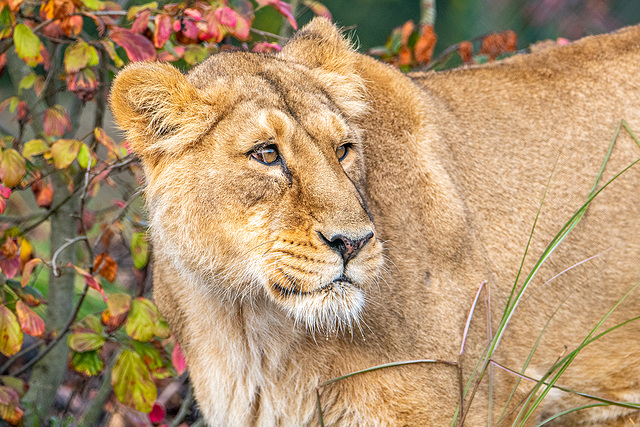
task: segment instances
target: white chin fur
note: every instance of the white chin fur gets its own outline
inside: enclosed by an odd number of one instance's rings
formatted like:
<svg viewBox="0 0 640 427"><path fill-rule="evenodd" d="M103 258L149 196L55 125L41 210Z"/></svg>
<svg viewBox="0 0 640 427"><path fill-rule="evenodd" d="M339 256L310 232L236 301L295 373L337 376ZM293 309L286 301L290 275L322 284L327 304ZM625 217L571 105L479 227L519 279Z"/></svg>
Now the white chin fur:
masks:
<svg viewBox="0 0 640 427"><path fill-rule="evenodd" d="M287 310L289 315L294 319L296 324L302 324L313 334L318 333L327 336L334 336L344 333L353 334L354 327L360 328L360 316L365 302L363 290L348 284L335 284L330 289L288 296L285 302L278 302Z"/></svg>

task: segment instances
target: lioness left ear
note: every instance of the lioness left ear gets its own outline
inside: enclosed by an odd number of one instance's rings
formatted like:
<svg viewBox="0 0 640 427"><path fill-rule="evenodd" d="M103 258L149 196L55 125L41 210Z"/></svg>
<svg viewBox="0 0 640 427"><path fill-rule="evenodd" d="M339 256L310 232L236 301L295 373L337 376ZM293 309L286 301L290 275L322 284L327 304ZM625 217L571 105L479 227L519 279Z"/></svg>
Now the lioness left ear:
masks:
<svg viewBox="0 0 640 427"><path fill-rule="evenodd" d="M136 62L124 68L117 76L113 84L110 97L110 105L117 124L126 131L130 149L143 159L154 156L179 153L199 139L216 119L216 101L202 94L173 66L162 63Z"/></svg>
<svg viewBox="0 0 640 427"><path fill-rule="evenodd" d="M327 18L317 17L312 20L295 35L283 48L279 55L283 58L297 62L312 68L320 68L340 74L352 72L352 58L353 51L350 44Z"/></svg>

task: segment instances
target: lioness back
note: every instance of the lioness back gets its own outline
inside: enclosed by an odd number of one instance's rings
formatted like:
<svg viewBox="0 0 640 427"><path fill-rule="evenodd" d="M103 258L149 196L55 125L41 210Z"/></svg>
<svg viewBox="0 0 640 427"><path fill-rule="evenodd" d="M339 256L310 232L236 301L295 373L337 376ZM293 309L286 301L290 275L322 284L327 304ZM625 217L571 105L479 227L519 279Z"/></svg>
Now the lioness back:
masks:
<svg viewBox="0 0 640 427"><path fill-rule="evenodd" d="M214 55L185 76L162 63L131 64L117 76L111 95L112 111L146 170L147 200L155 255L153 295L184 350L198 403L209 425L293 425L319 423L318 399L325 425L450 425L455 416L474 426L498 420L519 377L507 369L539 380L558 360L581 345L602 319L606 319L593 336L638 316L640 293L634 291L615 307L640 279L640 171L633 165L601 191L541 267L537 262L559 231L597 190L640 157L638 144L623 125L608 157L609 147L621 123L640 133L640 27L490 64L447 72L406 75L354 51L328 21L316 18L276 55L233 53ZM608 400L640 403L640 327L632 321L586 345L556 384ZM573 412L557 420L566 424L618 425L638 417L631 405ZM472 375L491 335L499 337L493 374L482 380L472 404L468 393L460 412L460 391ZM532 423L592 401L554 388L528 422ZM505 329L499 327L516 279L527 287ZM504 413L513 422L534 382L522 381ZM381 364L419 359L436 361L379 369L325 385L332 378ZM491 299L476 304L468 333L464 326L481 284Z"/></svg>

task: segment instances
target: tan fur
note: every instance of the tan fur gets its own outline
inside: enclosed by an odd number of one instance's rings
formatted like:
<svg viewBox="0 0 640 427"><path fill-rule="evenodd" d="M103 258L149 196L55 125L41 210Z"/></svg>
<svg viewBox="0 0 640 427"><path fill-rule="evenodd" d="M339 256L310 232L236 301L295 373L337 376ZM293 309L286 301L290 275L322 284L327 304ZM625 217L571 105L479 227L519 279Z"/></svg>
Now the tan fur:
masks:
<svg viewBox="0 0 640 427"><path fill-rule="evenodd" d="M317 425L316 387L326 380L378 364L415 359L458 360L464 325L479 285L485 281L490 291L492 327L495 331L515 279L540 202L549 184L520 281L528 274L550 240L587 198L621 118L640 135L640 27L627 29L491 64L446 72L406 75L352 50L330 23L316 18L276 56L235 53L215 55L184 77L166 64L133 63L118 75L111 94L112 111L143 163L148 180L147 197L155 256L155 299L185 351L198 402L209 425ZM526 374L539 378L559 357L578 346L596 324L640 278L640 167L633 167L599 195L576 228L536 274L499 345L495 360L519 372L545 323L551 319ZM320 389L325 425L450 425L459 398L456 367L440 364L421 364L386 369L356 376ZM614 400L640 402L640 323L633 322L587 346L558 382L566 387ZM487 342L487 314L482 301L475 311L463 359L465 382ZM558 424L623 425L638 414L623 408L594 408L560 418ZM599 186L640 157L640 149L625 131L620 134ZM340 254L321 237L340 235L356 240L373 231L375 235L344 268ZM497 419L517 378L494 368L492 418ZM553 390L537 413L537 420L589 401ZM638 292L633 292L614 312L598 332L640 314ZM485 377L465 424L487 425L488 381ZM257 143L275 143L284 162L268 167L250 156ZM348 156L339 163L334 150L343 143L352 144ZM532 385L523 380L514 402L519 402Z"/></svg>

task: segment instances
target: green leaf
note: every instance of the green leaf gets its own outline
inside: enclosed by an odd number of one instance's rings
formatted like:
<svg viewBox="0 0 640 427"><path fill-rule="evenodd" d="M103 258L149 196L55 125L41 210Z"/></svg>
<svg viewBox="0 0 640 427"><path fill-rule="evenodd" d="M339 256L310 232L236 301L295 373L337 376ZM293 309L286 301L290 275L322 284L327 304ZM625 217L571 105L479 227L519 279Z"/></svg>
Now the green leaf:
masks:
<svg viewBox="0 0 640 427"><path fill-rule="evenodd" d="M126 331L129 336L138 341L150 341L155 336L158 322L161 321L158 310L150 300L138 296L132 303L127 318L126 327Z"/></svg>
<svg viewBox="0 0 640 427"><path fill-rule="evenodd" d="M82 143L80 141L73 139L61 139L52 144L51 151L55 167L58 169L63 169L69 166L77 157Z"/></svg>
<svg viewBox="0 0 640 427"><path fill-rule="evenodd" d="M21 348L23 340L23 334L17 319L15 315L4 305L0 305L0 353L8 357L9 357L17 353Z"/></svg>
<svg viewBox="0 0 640 427"><path fill-rule="evenodd" d="M2 158L0 162L0 175L3 185L9 188L12 188L18 185L26 173L26 161L22 155L13 149L7 149L2 152Z"/></svg>
<svg viewBox="0 0 640 427"><path fill-rule="evenodd" d="M149 244L147 235L143 232L139 232L137 233L133 233L131 243L131 251L134 264L134 268L140 269L146 266L148 262L149 256Z"/></svg>
<svg viewBox="0 0 640 427"><path fill-rule="evenodd" d="M15 149L7 149L2 152L2 158L0 162L0 178L2 178L2 182L7 188L12 188L19 184L22 178L26 173L26 161Z"/></svg>
<svg viewBox="0 0 640 427"><path fill-rule="evenodd" d="M80 352L72 351L69 365L76 371L87 376L94 376L100 373L104 369L104 364L97 351L92 351Z"/></svg>
<svg viewBox="0 0 640 427"><path fill-rule="evenodd" d="M113 42L105 40L100 41L100 42L112 60L113 60L114 64L117 68L121 68L124 64L123 60L117 55L114 44Z"/></svg>
<svg viewBox="0 0 640 427"><path fill-rule="evenodd" d="M44 140L40 139L35 139L29 141L25 143L23 147L22 156L31 160L34 156L42 154L49 150L49 148L47 144Z"/></svg>
<svg viewBox="0 0 640 427"><path fill-rule="evenodd" d="M28 386L25 381L15 377L7 376L1 376L0 381L6 386L11 388L16 391L19 397L21 398L25 395L28 390Z"/></svg>
<svg viewBox="0 0 640 427"><path fill-rule="evenodd" d="M133 20L138 13L144 10L148 9L152 11L157 9L158 7L158 3L154 1L155 2L150 2L142 5L130 7L127 12L127 19L129 20Z"/></svg>
<svg viewBox="0 0 640 427"><path fill-rule="evenodd" d="M119 316L126 313L131 308L132 300L131 296L127 294L123 293L116 293L108 296L107 302L107 306L112 316Z"/></svg>
<svg viewBox="0 0 640 427"><path fill-rule="evenodd" d="M97 157L86 144L82 143L77 157L78 163L81 168L85 170L88 168L90 161L92 169L97 163Z"/></svg>
<svg viewBox="0 0 640 427"><path fill-rule="evenodd" d="M145 364L150 370L154 370L159 368L163 366L162 356L159 350L150 343L147 343L134 341L133 343L135 351L142 357Z"/></svg>
<svg viewBox="0 0 640 427"><path fill-rule="evenodd" d="M88 351L97 350L101 348L105 343L105 339L103 336L96 334L92 332L76 332L69 335L68 339L68 343L69 347L78 352L84 352Z"/></svg>
<svg viewBox="0 0 640 427"><path fill-rule="evenodd" d="M15 20L14 16L11 12L9 7L5 4L4 6L0 4L0 39L3 39L7 37L11 36L14 24L15 24Z"/></svg>
<svg viewBox="0 0 640 427"><path fill-rule="evenodd" d="M18 89L18 93L21 94L22 90L31 88L34 84L36 80L37 76L36 74L32 73L31 73L26 76L22 78L19 84Z"/></svg>
<svg viewBox="0 0 640 427"><path fill-rule="evenodd" d="M99 317L95 315L88 315L83 319L81 323L88 328L93 331L97 334L102 334L104 330L104 328Z"/></svg>
<svg viewBox="0 0 640 427"><path fill-rule="evenodd" d="M203 61L208 55L208 51L204 46L197 44L192 44L185 50L183 58L188 64L193 65Z"/></svg>
<svg viewBox="0 0 640 427"><path fill-rule="evenodd" d="M105 2L103 2L99 0L81 0L84 6L88 8L88 9L97 10L103 10L105 6Z"/></svg>
<svg viewBox="0 0 640 427"><path fill-rule="evenodd" d="M24 24L17 24L14 30L14 38L15 48L18 56L26 62L29 66L34 67L43 59L40 53L40 48L41 44L40 40L32 31L29 27Z"/></svg>
<svg viewBox="0 0 640 427"><path fill-rule="evenodd" d="M68 47L65 51L64 60L65 70L69 73L75 73L86 67L98 65L99 59L96 49L85 42L80 41Z"/></svg>
<svg viewBox="0 0 640 427"><path fill-rule="evenodd" d="M157 389L149 371L145 365L141 356L134 352L129 350L124 350L119 356L113 368L111 381L115 393L118 399L124 404L144 413L150 413L157 396Z"/></svg>

